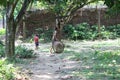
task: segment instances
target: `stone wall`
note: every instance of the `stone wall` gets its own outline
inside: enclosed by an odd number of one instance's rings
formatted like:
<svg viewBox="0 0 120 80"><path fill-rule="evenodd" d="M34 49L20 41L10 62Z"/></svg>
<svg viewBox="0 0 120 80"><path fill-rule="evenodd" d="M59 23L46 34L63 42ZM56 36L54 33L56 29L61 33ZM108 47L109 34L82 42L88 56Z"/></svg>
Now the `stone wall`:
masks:
<svg viewBox="0 0 120 80"><path fill-rule="evenodd" d="M70 22L72 24L77 24L85 22L90 23L88 24L93 25L98 24L98 18L99 14L98 16L98 11L100 11L100 24L103 25L109 25L120 24L120 15L113 16L109 17L107 17L105 13L106 11L106 9L104 8L96 10L95 8L91 9L81 9L77 11L73 18ZM46 29L53 28L55 25L55 15L49 12L43 11L39 11L39 10L37 11L28 11L25 16L26 16L24 22L25 20L25 25L27 32L26 30L27 34L27 35L31 35L32 34L37 32L35 31L37 28L41 28ZM21 23L21 28L20 26L21 31L23 31L22 29L23 25Z"/></svg>

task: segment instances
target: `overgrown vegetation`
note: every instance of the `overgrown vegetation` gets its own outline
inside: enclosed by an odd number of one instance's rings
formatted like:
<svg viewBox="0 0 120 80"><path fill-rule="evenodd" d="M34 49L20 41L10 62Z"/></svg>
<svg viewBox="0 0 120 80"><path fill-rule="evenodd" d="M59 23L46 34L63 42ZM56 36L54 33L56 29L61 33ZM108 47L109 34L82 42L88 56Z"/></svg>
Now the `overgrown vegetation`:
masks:
<svg viewBox="0 0 120 80"><path fill-rule="evenodd" d="M47 42L51 41L53 33L53 29L50 29L46 30L45 28L45 30L41 28L37 28L39 29L36 29L36 33L37 31L41 40L42 39L45 41L43 42Z"/></svg>
<svg viewBox="0 0 120 80"><path fill-rule="evenodd" d="M17 46L15 49L15 53L14 57L17 58L30 58L35 57L35 53L34 55L33 50L29 49L24 46ZM0 57L5 57L5 46L0 44Z"/></svg>
<svg viewBox="0 0 120 80"><path fill-rule="evenodd" d="M17 68L15 68L13 64L10 63L22 63L22 64L26 62L22 60L24 59L20 59L23 58L30 58L35 57L34 52L33 54L33 50L27 49L26 47L22 46L17 46L15 49L15 53L14 57L16 58L12 59L9 60L8 58L8 60L3 58L4 56L5 58L5 47L4 49L5 46L1 44L0 45L0 80L14 80L18 77L16 76L20 74L16 72L18 71ZM9 62L11 60L13 62Z"/></svg>
<svg viewBox="0 0 120 80"><path fill-rule="evenodd" d="M14 74L16 70L15 66L14 68L13 65L14 64L10 64L5 60L7 59L3 59L1 60L0 61L0 80L14 80L15 78L15 74Z"/></svg>
<svg viewBox="0 0 120 80"><path fill-rule="evenodd" d="M91 26L87 23L82 23L80 24L74 25L70 24L65 26L64 28L63 26L63 34L62 34L65 39L72 40L94 40L101 39L105 40L110 39L115 39L120 37L120 24L115 25L111 26L101 26L100 33L99 35L98 30L98 25L95 25ZM45 29L39 28L35 30L37 31L36 32L39 34L40 40L40 42L50 42L52 38L53 30L54 29L43 30ZM33 37L32 35L32 39L28 39L27 43L28 42L32 42L33 41ZM100 34L100 39L99 37Z"/></svg>
<svg viewBox="0 0 120 80"><path fill-rule="evenodd" d="M35 56L33 52L34 51L27 48L24 46L17 46L15 49L15 57L20 58L31 58Z"/></svg>
<svg viewBox="0 0 120 80"><path fill-rule="evenodd" d="M115 25L111 26L101 26L100 33L99 35L98 30L98 25L95 25L91 26L87 23L83 23L75 25L69 24L64 27L63 28L63 35L65 36L62 36L66 39L77 40L89 40L104 39L115 39L120 37L120 24ZM45 41L43 42L47 42L51 41L53 32L53 29L44 30L41 28L36 29L37 33L38 32L40 39L42 39ZM100 39L99 37L100 34Z"/></svg>
<svg viewBox="0 0 120 80"><path fill-rule="evenodd" d="M63 30L64 33L66 38L74 40L84 40L82 39L89 40L93 40L98 39L98 38L100 34L100 38L103 39L117 39L115 38L120 37L119 34L120 36L120 28L119 30L120 24L112 26L101 26L100 33L99 35L98 30L98 26L96 25L90 26L89 24L85 23L80 23L82 24L72 25L66 25Z"/></svg>

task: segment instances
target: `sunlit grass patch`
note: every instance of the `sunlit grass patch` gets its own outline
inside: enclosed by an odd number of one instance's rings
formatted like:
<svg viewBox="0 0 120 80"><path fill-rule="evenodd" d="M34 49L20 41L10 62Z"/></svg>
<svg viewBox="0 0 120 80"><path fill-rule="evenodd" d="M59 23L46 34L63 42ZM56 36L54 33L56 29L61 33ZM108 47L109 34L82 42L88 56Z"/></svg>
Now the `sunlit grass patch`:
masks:
<svg viewBox="0 0 120 80"><path fill-rule="evenodd" d="M93 57L97 57L92 60L92 59L89 58L88 61L92 61L91 60L93 61L93 64L90 65L89 63L90 68L89 66L89 68L83 67L80 71L80 75L82 74L87 77L87 80L119 80L120 78L120 60L119 62L120 55L120 51L105 52L96 51L94 55L93 56ZM89 64L84 64L87 65Z"/></svg>
<svg viewBox="0 0 120 80"><path fill-rule="evenodd" d="M120 59L119 61L120 55L120 50L115 50L117 51L96 51L94 55L95 59L96 57L96 62L101 62L102 61L110 63L112 63L112 61L116 63L120 63Z"/></svg>
<svg viewBox="0 0 120 80"><path fill-rule="evenodd" d="M94 48L109 47L112 46L120 46L120 39L115 39L117 40L111 40L101 41L97 41L91 46Z"/></svg>
<svg viewBox="0 0 120 80"><path fill-rule="evenodd" d="M75 49L72 49L73 46L70 46L72 47L67 47L69 48L65 49L64 54L62 54L62 57L70 60L82 61L80 68L80 69L75 71L70 74L73 74L75 76L81 76L81 75L87 79L85 80L119 80L120 78L120 59L119 61L120 57L120 50L107 50L101 51L103 50L99 50L93 49L96 51L87 51L83 52L81 51L77 52L79 51ZM110 43L104 43L100 44L100 42L98 45L94 44L98 47L104 47L102 46L107 47L107 46L110 47L112 45L114 45L114 42ZM99 45L101 46L98 46Z"/></svg>

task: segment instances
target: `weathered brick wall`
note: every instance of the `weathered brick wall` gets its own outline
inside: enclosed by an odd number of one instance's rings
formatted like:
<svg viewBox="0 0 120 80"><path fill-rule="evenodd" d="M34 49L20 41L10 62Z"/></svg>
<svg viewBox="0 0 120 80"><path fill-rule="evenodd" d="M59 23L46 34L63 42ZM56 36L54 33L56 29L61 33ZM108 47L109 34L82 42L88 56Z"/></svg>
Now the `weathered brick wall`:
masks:
<svg viewBox="0 0 120 80"><path fill-rule="evenodd" d="M53 14L42 11L38 11L34 12L28 11L30 12L27 12L25 19L25 25L27 32L27 34L28 36L34 33L36 33L36 29L38 28L41 28L46 29L54 27L55 22L55 18Z"/></svg>
<svg viewBox="0 0 120 80"><path fill-rule="evenodd" d="M49 28L53 28L55 25L55 15L51 13L43 11L30 11L26 13L25 24L28 34L29 35L33 34L34 32L35 34L35 29L40 28L48 29ZM98 11L95 9L80 9L82 10L78 10L73 18L70 22L72 24L77 24L85 22L89 23L90 25L94 25L98 23ZM100 16L101 22L100 20L102 26L103 25L109 25L120 24L120 15L112 16L110 18L106 17L106 13L105 15L106 9L99 9L100 11Z"/></svg>
<svg viewBox="0 0 120 80"><path fill-rule="evenodd" d="M74 24L83 23L81 22L86 22L90 24L91 25L99 24L98 23L98 10L94 9L84 9L81 11L82 10L77 11L76 16L75 15L71 22ZM120 15L113 16L109 17L104 13L106 13L106 9L99 9L100 11L100 21L101 25L107 25L105 26L109 25L120 24Z"/></svg>

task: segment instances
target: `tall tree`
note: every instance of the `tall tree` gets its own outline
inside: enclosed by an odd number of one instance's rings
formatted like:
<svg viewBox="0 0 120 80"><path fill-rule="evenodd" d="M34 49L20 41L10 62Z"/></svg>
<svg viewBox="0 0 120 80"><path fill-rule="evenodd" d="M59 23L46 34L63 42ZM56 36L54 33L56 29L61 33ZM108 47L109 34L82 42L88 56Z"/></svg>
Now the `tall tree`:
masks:
<svg viewBox="0 0 120 80"><path fill-rule="evenodd" d="M47 5L49 11L50 10L51 11L55 14L56 18L56 22L55 31L53 37L56 38L52 40L62 41L61 40L61 35L62 37L61 32L61 31L64 25L70 21L73 17L77 10L85 6L86 5L87 5L96 1L98 0L42 0L45 5ZM52 41L53 43L55 42L53 41Z"/></svg>
<svg viewBox="0 0 120 80"><path fill-rule="evenodd" d="M55 13L58 25L56 26L59 26L59 24L65 24L69 22L72 18L74 16L74 12L75 14L77 10L85 6L86 5L87 5L96 1L98 0L42 0L47 2L44 3L47 5L48 5L48 9L52 11L54 13ZM62 21L64 23L59 23Z"/></svg>
<svg viewBox="0 0 120 80"><path fill-rule="evenodd" d="M0 0L0 5L4 6L4 7L6 10L6 47L5 52L6 50L6 56L9 58L13 57L13 56L15 52L15 34L17 26L20 22L22 18L25 13L25 12L27 9L29 5L32 0ZM19 9L17 13L16 14L16 9L19 7ZM20 6L18 6L19 4Z"/></svg>

